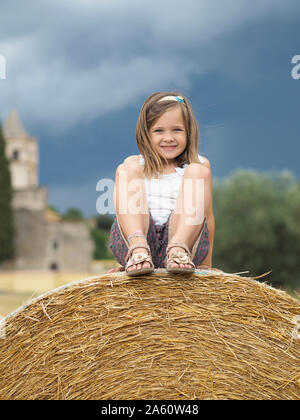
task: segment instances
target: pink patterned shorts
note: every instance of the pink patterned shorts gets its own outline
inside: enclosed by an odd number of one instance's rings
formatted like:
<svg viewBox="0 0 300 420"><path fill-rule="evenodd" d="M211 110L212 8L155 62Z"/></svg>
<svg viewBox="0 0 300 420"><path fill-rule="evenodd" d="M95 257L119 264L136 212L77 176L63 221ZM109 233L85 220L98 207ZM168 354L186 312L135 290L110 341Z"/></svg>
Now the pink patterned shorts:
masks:
<svg viewBox="0 0 300 420"><path fill-rule="evenodd" d="M147 234L147 241L150 248L153 262L155 268L165 268L166 249L168 244L169 222L172 212L171 213L167 221L167 222L162 225L156 225L150 213L149 214L149 226ZM109 247L118 262L125 268L126 262L125 260L128 252L127 240L125 241L124 236L119 225L117 217L116 216L111 227L109 242ZM209 234L207 220L205 219L200 233L195 243L191 252L191 256L193 261L196 266L201 264L201 263L206 257L209 251Z"/></svg>

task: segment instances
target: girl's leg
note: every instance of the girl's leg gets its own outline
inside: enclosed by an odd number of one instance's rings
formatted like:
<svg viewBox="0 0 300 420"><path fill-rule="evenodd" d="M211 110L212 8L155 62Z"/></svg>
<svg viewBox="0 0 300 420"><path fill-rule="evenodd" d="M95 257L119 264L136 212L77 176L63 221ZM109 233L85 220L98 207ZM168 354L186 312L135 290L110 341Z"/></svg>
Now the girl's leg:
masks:
<svg viewBox="0 0 300 420"><path fill-rule="evenodd" d="M186 169L178 195L175 208L170 219L170 226L171 236L169 239L169 243L173 243L177 242L186 244L190 250L191 250L201 231L204 220L207 216L209 207L212 199L211 194L211 190L209 181L210 175L210 171L206 166L195 163L189 165ZM182 264L172 263L171 267L190 267L190 264ZM173 247L171 251L171 255L178 250L182 252L182 248ZM194 213L188 214L194 206Z"/></svg>
<svg viewBox="0 0 300 420"><path fill-rule="evenodd" d="M127 246L143 245L147 245L147 233L149 225L149 212L147 204L143 169L141 165L137 162L132 161L125 164L124 163L118 166L115 179L114 201L118 222ZM140 264L133 265L127 270L133 270L142 268L146 268L150 266L149 262L144 262ZM139 230L140 230L144 233L145 237L134 237L130 239L130 243L128 243L127 238L129 235ZM133 251L133 255L137 252L145 252L145 248L138 248Z"/></svg>

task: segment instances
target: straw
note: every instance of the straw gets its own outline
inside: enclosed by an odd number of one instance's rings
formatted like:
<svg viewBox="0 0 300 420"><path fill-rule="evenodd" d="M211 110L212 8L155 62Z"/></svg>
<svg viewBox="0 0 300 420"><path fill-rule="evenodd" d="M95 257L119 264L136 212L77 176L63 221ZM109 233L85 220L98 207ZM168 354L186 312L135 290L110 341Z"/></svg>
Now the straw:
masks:
<svg viewBox="0 0 300 420"><path fill-rule="evenodd" d="M42 295L34 299L5 318L5 339L0 339L0 399L84 399L111 400L250 399L300 399L300 341L295 333L300 312L300 302L285 293L255 279L234 274L210 272L197 272L190 276L172 275L163 270L156 270L152 275L131 278L122 273L112 273L75 282Z"/></svg>

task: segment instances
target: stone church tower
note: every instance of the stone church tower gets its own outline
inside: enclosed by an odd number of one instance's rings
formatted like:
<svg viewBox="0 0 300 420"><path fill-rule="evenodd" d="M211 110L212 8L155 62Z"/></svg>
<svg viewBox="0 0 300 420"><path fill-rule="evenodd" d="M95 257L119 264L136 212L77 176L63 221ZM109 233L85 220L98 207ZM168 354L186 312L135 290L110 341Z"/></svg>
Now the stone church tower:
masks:
<svg viewBox="0 0 300 420"><path fill-rule="evenodd" d="M16 110L12 110L4 126L4 135L6 139L6 152L7 156L10 161L10 168L12 180L12 186L14 190L21 190L38 187L38 167L39 163L38 144L36 139L29 136L23 127Z"/></svg>
<svg viewBox="0 0 300 420"><path fill-rule="evenodd" d="M15 234L15 259L4 264L3 268L18 270L66 270L89 271L92 259L93 245L87 225L83 222L72 222L64 221L55 213L48 209L47 187L39 185L39 152L37 139L28 135L23 126L16 111L12 110L3 128L4 137L6 141L6 155L10 163L13 197L12 205L14 214Z"/></svg>
<svg viewBox="0 0 300 420"><path fill-rule="evenodd" d="M39 187L38 173L39 167L39 152L37 139L29 136L26 132L22 124L16 111L12 110L3 128L4 136L6 140L6 155L10 163L11 180L14 193L13 198L13 207L15 210L23 208L30 210L41 210L46 208L47 204L47 189L44 187Z"/></svg>

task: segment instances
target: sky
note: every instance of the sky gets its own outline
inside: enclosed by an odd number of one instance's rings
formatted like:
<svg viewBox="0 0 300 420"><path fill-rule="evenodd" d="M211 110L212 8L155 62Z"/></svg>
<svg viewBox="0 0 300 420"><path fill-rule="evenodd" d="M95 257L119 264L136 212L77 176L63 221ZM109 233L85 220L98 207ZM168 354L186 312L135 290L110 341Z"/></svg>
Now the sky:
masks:
<svg viewBox="0 0 300 420"><path fill-rule="evenodd" d="M2 0L0 7L0 56L5 58L5 79L0 77L0 122L4 122L12 108L16 109L28 133L39 139L40 157L40 184L48 186L48 203L63 211L75 206L89 217L97 214L96 205L100 192L96 190L97 182L103 178L114 180L116 167L128 156L139 153L135 137L135 128L140 108L147 97L157 91L178 90L190 99L200 130L199 153L210 160L213 178L223 178L240 168L262 171L290 171L297 180L300 176L299 156L300 152L299 129L300 69L298 73L292 58L300 54L300 2L296 0L188 0L184 2L172 0L127 0L25 0Z"/></svg>

